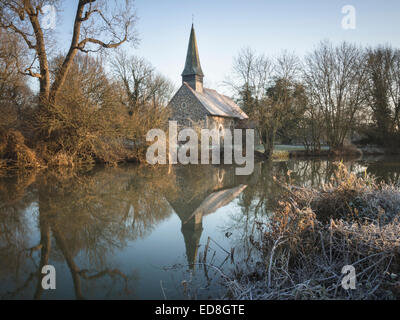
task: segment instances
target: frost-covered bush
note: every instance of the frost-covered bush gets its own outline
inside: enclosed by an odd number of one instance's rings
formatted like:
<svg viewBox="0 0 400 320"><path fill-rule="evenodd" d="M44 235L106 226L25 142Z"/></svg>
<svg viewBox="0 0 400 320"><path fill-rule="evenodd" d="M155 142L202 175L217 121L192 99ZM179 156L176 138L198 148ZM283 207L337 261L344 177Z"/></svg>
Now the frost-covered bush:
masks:
<svg viewBox="0 0 400 320"><path fill-rule="evenodd" d="M400 190L396 185L378 184L370 176L358 177L348 172L343 165L339 164L334 179L320 190L284 185L287 192L282 196L282 200L268 222L257 224L261 235L258 240L252 239L253 247L259 255L248 262L238 262L231 282L227 280L228 292L227 297L238 299L395 299L400 297ZM342 286L343 275L342 268L347 265L353 266L356 271L356 290L345 290Z"/></svg>

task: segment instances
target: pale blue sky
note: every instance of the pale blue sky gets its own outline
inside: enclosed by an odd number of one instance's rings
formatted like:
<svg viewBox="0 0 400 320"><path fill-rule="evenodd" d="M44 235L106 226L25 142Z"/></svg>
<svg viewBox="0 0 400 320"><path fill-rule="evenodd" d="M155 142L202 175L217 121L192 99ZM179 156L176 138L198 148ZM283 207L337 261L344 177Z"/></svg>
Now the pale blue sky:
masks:
<svg viewBox="0 0 400 320"><path fill-rule="evenodd" d="M141 41L136 49L125 45L125 49L133 54L145 57L161 72L172 80L177 86L181 82L180 74L183 70L193 13L195 17L195 25L201 62L205 77L206 84L217 89L231 69L233 58L241 48L248 46L260 52L273 56L285 49L302 55L310 50L323 39L329 39L335 43L345 40L357 43L361 45L389 44L400 48L400 0L282 0L200 0L136 0L136 6L139 19L137 27ZM68 43L72 27L72 23L77 1L67 0L57 26L64 43ZM357 24L355 30L343 30L341 23L343 16L341 10L344 5L353 5L356 9Z"/></svg>

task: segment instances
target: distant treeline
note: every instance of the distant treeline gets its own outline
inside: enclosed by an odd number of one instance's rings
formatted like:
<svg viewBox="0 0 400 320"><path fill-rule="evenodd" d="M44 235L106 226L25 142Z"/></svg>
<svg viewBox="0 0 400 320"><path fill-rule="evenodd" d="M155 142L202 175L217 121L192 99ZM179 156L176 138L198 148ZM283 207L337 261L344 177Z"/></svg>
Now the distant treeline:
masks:
<svg viewBox="0 0 400 320"><path fill-rule="evenodd" d="M328 145L332 151L345 152L352 149L347 146L353 142L360 144L375 144L390 148L400 145L400 50L387 46L380 46L364 48L345 42L335 45L327 41L322 41L314 50L302 58L285 51L276 58L272 59L262 54L258 54L249 48L243 49L235 59L232 75L227 83L234 91L238 102L255 123L268 154L272 152L274 143L278 140L284 144L301 143L311 152L319 153L323 144Z"/></svg>

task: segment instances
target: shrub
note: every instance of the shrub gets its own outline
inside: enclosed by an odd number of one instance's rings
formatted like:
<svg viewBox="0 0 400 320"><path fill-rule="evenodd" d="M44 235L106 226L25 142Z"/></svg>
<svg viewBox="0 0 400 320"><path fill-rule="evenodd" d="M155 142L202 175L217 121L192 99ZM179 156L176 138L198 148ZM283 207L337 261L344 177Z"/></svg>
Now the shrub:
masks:
<svg viewBox="0 0 400 320"><path fill-rule="evenodd" d="M343 145L343 146L339 148L335 148L329 151L334 156L344 156L342 155L349 156L356 156L354 157L362 156L362 151L355 146L355 145L350 144L348 145Z"/></svg>
<svg viewBox="0 0 400 320"><path fill-rule="evenodd" d="M0 158L1 160L0 167L23 168L37 168L41 166L41 164L36 155L36 153L25 144L25 140L23 136L19 131L12 129L7 131L3 129L0 129Z"/></svg>
<svg viewBox="0 0 400 320"><path fill-rule="evenodd" d="M141 161L146 148L146 133L152 128L159 128L166 123L167 115L167 109L153 104L139 104L132 110L123 102L124 93L122 85L109 79L106 74L101 60L79 55L75 58L74 63L60 92L55 103L42 108L36 112L34 124L39 143L38 148L40 154L49 166L74 166L86 164L103 163L114 165L120 162L128 160ZM55 59L53 68L57 69L60 65L60 61Z"/></svg>

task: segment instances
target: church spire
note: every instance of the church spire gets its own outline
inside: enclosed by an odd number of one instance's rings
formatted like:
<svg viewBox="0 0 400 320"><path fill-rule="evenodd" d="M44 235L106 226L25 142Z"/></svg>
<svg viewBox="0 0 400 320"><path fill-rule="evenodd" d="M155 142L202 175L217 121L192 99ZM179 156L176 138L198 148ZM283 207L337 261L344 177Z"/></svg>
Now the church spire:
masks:
<svg viewBox="0 0 400 320"><path fill-rule="evenodd" d="M196 38L194 27L193 23L192 26L189 43L187 54L185 67L182 76L182 80L187 83L196 91L203 92L203 81L204 75L201 67Z"/></svg>

